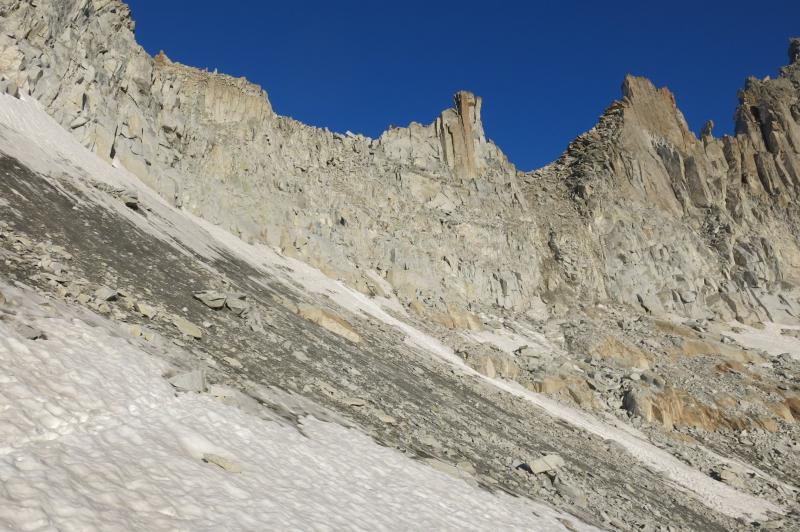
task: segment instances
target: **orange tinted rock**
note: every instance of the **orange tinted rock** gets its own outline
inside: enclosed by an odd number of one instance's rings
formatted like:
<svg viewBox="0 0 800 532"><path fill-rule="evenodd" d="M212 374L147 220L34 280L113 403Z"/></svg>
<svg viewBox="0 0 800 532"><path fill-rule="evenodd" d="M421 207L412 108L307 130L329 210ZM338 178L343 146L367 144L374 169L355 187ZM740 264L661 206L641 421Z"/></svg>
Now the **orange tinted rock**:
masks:
<svg viewBox="0 0 800 532"><path fill-rule="evenodd" d="M589 354L603 359L616 361L621 366L626 368L647 369L651 368L648 356L640 349L629 344L623 342L612 336L607 336L592 346L589 350Z"/></svg>

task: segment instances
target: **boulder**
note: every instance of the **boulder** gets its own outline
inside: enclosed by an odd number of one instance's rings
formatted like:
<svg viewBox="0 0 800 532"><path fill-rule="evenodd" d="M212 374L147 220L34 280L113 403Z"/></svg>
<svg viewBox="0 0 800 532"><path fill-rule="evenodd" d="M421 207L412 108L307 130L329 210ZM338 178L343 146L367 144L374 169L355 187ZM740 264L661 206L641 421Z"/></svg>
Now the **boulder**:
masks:
<svg viewBox="0 0 800 532"><path fill-rule="evenodd" d="M132 189L128 189L123 192L120 196L120 201L127 207L133 210L138 210L139 206L139 198L138 191Z"/></svg>
<svg viewBox="0 0 800 532"><path fill-rule="evenodd" d="M246 296L238 294L229 294L226 299L225 304L228 309L235 315L240 316L244 314L249 308L249 304L246 300Z"/></svg>
<svg viewBox="0 0 800 532"><path fill-rule="evenodd" d="M178 316L174 316L172 321L175 326L183 335L198 339L202 339L202 329L198 326L182 317Z"/></svg>
<svg viewBox="0 0 800 532"><path fill-rule="evenodd" d="M168 379L168 382L176 388L182 391L201 393L206 391L206 371L203 369L197 369L189 372L176 375Z"/></svg>
<svg viewBox="0 0 800 532"><path fill-rule="evenodd" d="M154 319L159 313L158 309L153 306L147 304L143 302L136 302L135 309L142 315L150 319Z"/></svg>
<svg viewBox="0 0 800 532"><path fill-rule="evenodd" d="M530 463L530 468L533 473L538 474L558 470L566 464L564 460L559 454L549 454Z"/></svg>
<svg viewBox="0 0 800 532"><path fill-rule="evenodd" d="M213 290L205 290L193 294L194 298L197 299L210 308L215 309L220 309L224 307L226 302L227 296L221 292Z"/></svg>
<svg viewBox="0 0 800 532"><path fill-rule="evenodd" d="M96 301L111 301L116 299L118 294L116 290L109 288L105 286L100 286L94 293L94 297Z"/></svg>

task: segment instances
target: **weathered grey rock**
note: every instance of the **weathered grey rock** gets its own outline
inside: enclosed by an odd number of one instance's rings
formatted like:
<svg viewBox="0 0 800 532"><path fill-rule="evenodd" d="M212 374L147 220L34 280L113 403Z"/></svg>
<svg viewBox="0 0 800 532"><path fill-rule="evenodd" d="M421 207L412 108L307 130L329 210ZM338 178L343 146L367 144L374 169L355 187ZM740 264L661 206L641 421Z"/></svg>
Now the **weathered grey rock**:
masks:
<svg viewBox="0 0 800 532"><path fill-rule="evenodd" d="M225 356L227 357L223 357L223 360L229 365L234 368L239 369L243 368L243 364L237 358L231 357Z"/></svg>
<svg viewBox="0 0 800 532"><path fill-rule="evenodd" d="M727 468L722 468L717 474L718 479L723 482L730 485L741 489L745 487L745 483L739 474L735 471L731 469Z"/></svg>
<svg viewBox="0 0 800 532"><path fill-rule="evenodd" d="M565 465L564 459L560 456L556 454L549 454L530 463L530 468L533 473L537 474L552 471L556 471Z"/></svg>
<svg viewBox="0 0 800 532"><path fill-rule="evenodd" d="M221 292L212 290L203 291L194 293L194 297L202 302L211 309L221 309L225 304L227 296Z"/></svg>
<svg viewBox="0 0 800 532"><path fill-rule="evenodd" d="M295 350L292 352L292 356L296 358L298 360L302 362L306 362L310 361L308 355L304 352L299 350Z"/></svg>
<svg viewBox="0 0 800 532"><path fill-rule="evenodd" d="M138 210L139 206L139 198L138 191L130 189L124 191L120 196L120 201L127 207L134 210Z"/></svg>
<svg viewBox="0 0 800 532"><path fill-rule="evenodd" d="M29 325L25 324L20 324L16 329L17 334L26 339L31 340L41 340L46 339L46 335L41 329L35 328Z"/></svg>
<svg viewBox="0 0 800 532"><path fill-rule="evenodd" d="M154 319L159 313L158 309L153 306L143 302L136 302L135 309L141 314L146 317L150 319Z"/></svg>
<svg viewBox="0 0 800 532"><path fill-rule="evenodd" d="M246 300L246 296L238 294L228 294L225 303L226 307L235 315L240 316L248 310L250 306Z"/></svg>
<svg viewBox="0 0 800 532"><path fill-rule="evenodd" d="M105 286L102 286L94 291L94 297L96 301L111 301L117 299L117 291L113 289L109 288Z"/></svg>
<svg viewBox="0 0 800 532"><path fill-rule="evenodd" d="M206 391L206 371L203 369L199 369L176 375L167 380L176 388L183 391L201 393Z"/></svg>
<svg viewBox="0 0 800 532"><path fill-rule="evenodd" d="M197 339L201 339L203 335L200 327L182 317L178 316L173 316L172 321L176 328L183 334L190 337Z"/></svg>
<svg viewBox="0 0 800 532"><path fill-rule="evenodd" d="M458 351L458 353L470 367L490 378L501 377L511 379L516 379L520 373L520 369L514 356L504 352L490 345L482 344L468 347Z"/></svg>
<svg viewBox="0 0 800 532"><path fill-rule="evenodd" d="M777 78L747 81L737 113L736 135L716 140L709 125L698 140L688 128L670 93L634 76L625 79L621 100L612 103L595 127L571 144L561 159L535 172L517 172L482 131L480 98L463 91L432 123L390 129L376 139L329 133L274 114L264 91L246 81L177 65L163 55L151 58L135 44L128 9L118 0L7 3L3 5L0 50L10 82L39 101L51 116L100 157L127 168L165 198L247 240L267 244L308 263L368 295L394 298L424 318L432 334L462 335L439 328L474 329L499 322L525 336L532 321L593 316L628 305L626 312L675 315L716 324L736 319L750 325L798 314L797 299L785 297L798 280L797 203L798 189L798 66L790 64ZM686 424L698 440L717 425L736 433L747 423L746 452L791 452L776 444L778 429L787 430L797 373L790 364L762 366L745 351L737 364L717 364L730 350L667 333L651 340L637 337L643 323L625 318L618 329L579 327L563 341L567 351L549 357L523 349L513 357L529 387L588 409L595 395L616 415L626 402L634 426L648 419L665 428ZM283 313L284 307L340 335L363 343L356 347L326 335L312 364L301 364L289 355L300 343L281 344L275 359L290 366L285 375L257 374L285 384L304 386L339 405L386 376L367 371L362 351L373 353L382 370L403 368L396 355L377 340L398 340L380 333L371 317L347 313L315 296L307 306L288 296L274 296L282 307L267 335L252 335L238 323L245 344L255 336L281 337L292 319L291 332L311 331L302 348L326 333ZM462 380L477 409L457 401L429 416L413 393L380 404L402 419L413 432L392 445L431 447L454 461L462 459L462 449L453 449L459 431L440 432L438 419L462 426L472 412L489 425L486 411L506 420L526 408L493 396ZM540 417L541 425L570 439L563 452L544 431L522 435L563 453L582 472L603 460L582 453L596 444ZM11 248L53 275L35 280L46 288L68 277L67 258L48 248L18 240ZM500 431L465 430L464 451L519 437ZM704 520L703 507L663 484L677 504L674 519ZM754 391L748 420L722 419L741 399L731 382ZM259 367L247 352L246 366L233 357L222 358L221 373L253 376ZM561 474L521 477L526 482L573 497L548 480ZM634 486L653 505L665 509L640 480L653 473L636 469ZM213 349L226 343L227 319L215 320ZM575 340L597 332L619 341L597 346ZM356 412L364 420L381 419L371 399ZM154 290L148 318L179 301L159 300ZM427 391L432 367L409 370ZM719 434L710 435L709 448L724 450L729 441ZM486 373L500 374L496 358L481 356ZM614 513L627 516L629 498L621 497ZM641 371L650 365L666 378L659 382ZM745 487L761 494L781 492L763 485ZM439 373L434 383L443 387L452 377ZM774 474L774 455L761 463ZM609 466L601 473L619 478L618 469ZM231 350L204 354L217 361ZM527 452L505 446L499 455ZM797 44L793 42L789 58L797 64ZM314 387L304 375L330 383ZM622 528L634 527L627 517L619 519ZM642 377L621 383L624 373ZM252 328L251 311L241 311ZM680 380L692 371L707 373Z"/></svg>
<svg viewBox="0 0 800 532"><path fill-rule="evenodd" d="M786 209L798 192L800 162L796 103L800 73L796 39L790 43L790 64L774 80L748 80L737 115L736 136L717 140L708 126L699 141L688 128L670 93L641 78L626 77L621 100L612 104L594 128L572 143L561 159L535 172L519 173L484 135L480 98L463 90L455 95L454 104L430 124L389 129L377 139L329 133L275 114L263 90L242 79L193 69L170 61L163 53L151 58L135 43L129 9L119 0L85 9L79 0L64 0L56 11L49 3L13 3L6 12L0 48L10 59L7 78L45 104L49 113L102 158L115 159L165 197L245 238L280 247L285 254L302 259L358 288L377 285L364 272L378 270L404 304L436 320L465 311L499 309L540 314L536 297L546 293L550 306L569 293L569 302L607 299L638 306L654 314L671 312L694 317L707 311L753 321L766 317L750 290L775 291L800 279L800 245L790 238L793 215ZM447 319L454 326L467 326L472 322ZM763 216L774 208L787 216ZM373 238L374 227L381 227L381 238Z"/></svg>

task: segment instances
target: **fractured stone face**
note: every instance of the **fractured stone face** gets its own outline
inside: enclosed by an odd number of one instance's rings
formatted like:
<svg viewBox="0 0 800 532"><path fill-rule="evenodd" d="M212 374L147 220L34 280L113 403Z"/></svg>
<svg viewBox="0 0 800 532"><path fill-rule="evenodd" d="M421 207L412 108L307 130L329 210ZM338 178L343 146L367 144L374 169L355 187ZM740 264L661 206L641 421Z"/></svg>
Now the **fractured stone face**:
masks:
<svg viewBox="0 0 800 532"><path fill-rule="evenodd" d="M576 139L558 161L533 172L518 172L485 135L481 120L482 99L464 90L455 95L454 104L430 124L389 129L377 139L317 129L275 114L264 90L244 80L172 63L163 52L153 59L136 43L129 9L122 1L88 2L66 0L57 4L15 2L5 7L0 49L0 84L38 99L52 116L99 156L122 165L167 199L249 241L271 244L361 290L375 283L363 272L374 271L389 282L400 301L427 316L459 316L494 309L523 314L540 297L551 306L609 299L659 314L670 312L693 317L734 317L750 323L769 318L758 298L800 281L800 244L792 238L798 217L792 207L800 185L800 67L797 39L790 42L790 64L773 80L749 80L740 97L735 136L716 139L708 127L699 140L689 129L671 94L642 78L626 77L621 99L610 106L593 129Z"/></svg>

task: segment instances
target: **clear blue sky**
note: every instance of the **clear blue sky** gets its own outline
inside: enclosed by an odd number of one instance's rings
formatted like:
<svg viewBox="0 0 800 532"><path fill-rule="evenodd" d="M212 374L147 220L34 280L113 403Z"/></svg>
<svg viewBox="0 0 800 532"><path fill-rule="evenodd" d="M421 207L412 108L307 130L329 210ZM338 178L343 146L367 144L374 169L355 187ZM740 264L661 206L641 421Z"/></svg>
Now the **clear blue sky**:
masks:
<svg viewBox="0 0 800 532"><path fill-rule="evenodd" d="M710 118L717 123L715 134L731 133L737 92L748 75L773 76L787 61L788 37L800 35L800 0L760 1L636 1L536 2L405 0L396 2L335 0L316 1L202 0L129 0L137 26L138 40L152 55L163 49L172 60L249 79L265 88L276 111L314 125L342 132L349 130L375 136L388 126L430 121L452 102L452 94L463 88L483 96L485 131L520 169L534 169L558 157L571 139L592 126L605 107L618 97L625 73L647 76L659 86L669 86L695 132Z"/></svg>

